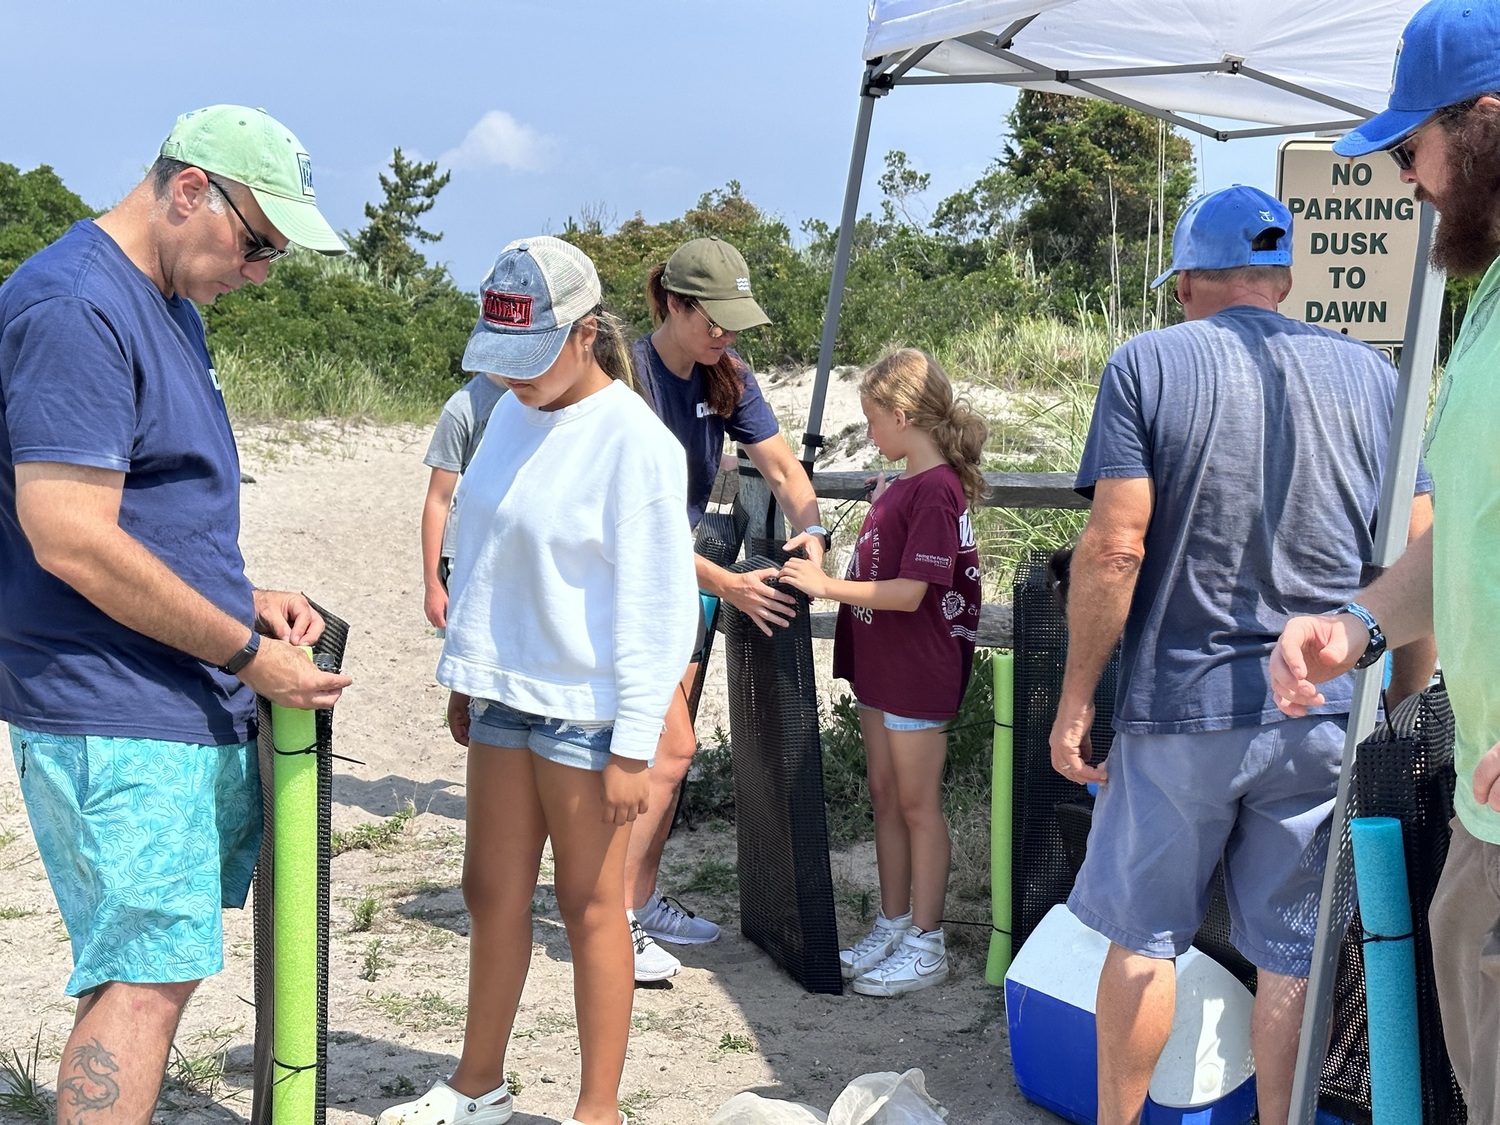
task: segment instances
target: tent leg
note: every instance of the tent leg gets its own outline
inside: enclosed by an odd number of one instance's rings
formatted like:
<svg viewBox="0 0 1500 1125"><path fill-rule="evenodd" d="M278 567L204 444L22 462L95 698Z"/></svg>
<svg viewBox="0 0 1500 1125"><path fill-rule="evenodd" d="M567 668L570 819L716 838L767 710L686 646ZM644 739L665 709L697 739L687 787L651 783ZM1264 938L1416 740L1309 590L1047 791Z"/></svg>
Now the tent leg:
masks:
<svg viewBox="0 0 1500 1125"><path fill-rule="evenodd" d="M1318 1095L1325 1059L1343 932L1332 925L1340 904L1352 902L1352 864L1343 831L1358 743L1372 730L1379 696L1381 663L1357 672L1329 844L1291 1102L1290 1125L1314 1125ZM1430 382L1436 358L1444 277L1428 265L1436 219L1431 205L1421 206L1417 256L1381 496L1381 518L1376 532L1375 563L1389 567L1404 551Z"/></svg>
<svg viewBox="0 0 1500 1125"><path fill-rule="evenodd" d="M890 87L875 78L875 62L865 68L843 205L821 340L815 384L810 404L801 459L810 476L818 449L822 442L820 428L849 262L874 106L876 98L888 92Z"/></svg>

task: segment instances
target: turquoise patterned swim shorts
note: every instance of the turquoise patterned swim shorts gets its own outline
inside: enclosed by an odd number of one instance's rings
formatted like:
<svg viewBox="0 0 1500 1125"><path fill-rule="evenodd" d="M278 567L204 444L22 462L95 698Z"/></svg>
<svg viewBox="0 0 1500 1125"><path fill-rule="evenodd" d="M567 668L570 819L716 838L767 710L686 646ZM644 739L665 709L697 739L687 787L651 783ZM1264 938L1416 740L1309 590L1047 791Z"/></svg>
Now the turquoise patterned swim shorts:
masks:
<svg viewBox="0 0 1500 1125"><path fill-rule="evenodd" d="M196 981L223 968L222 908L244 906L260 844L262 808L255 742L214 747L150 739L41 734L10 726L10 736L22 793L39 850L72 944L74 969L65 990L78 997L107 982L164 983Z"/></svg>

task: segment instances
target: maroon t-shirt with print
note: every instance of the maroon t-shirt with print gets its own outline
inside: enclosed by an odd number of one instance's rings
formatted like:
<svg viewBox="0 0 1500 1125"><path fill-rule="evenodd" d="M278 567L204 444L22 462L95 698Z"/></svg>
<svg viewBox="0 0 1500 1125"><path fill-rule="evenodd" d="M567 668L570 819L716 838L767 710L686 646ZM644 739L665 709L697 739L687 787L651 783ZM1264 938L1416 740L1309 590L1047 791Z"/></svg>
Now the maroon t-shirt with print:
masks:
<svg viewBox="0 0 1500 1125"><path fill-rule="evenodd" d="M929 583L923 599L915 611L874 610L846 605L840 607L836 626L833 673L850 681L856 698L863 705L909 718L944 720L956 715L969 678L978 629L981 592L979 561L971 517L957 473L946 463L909 478L896 478L869 508L846 575L849 580L876 581L905 578Z"/></svg>

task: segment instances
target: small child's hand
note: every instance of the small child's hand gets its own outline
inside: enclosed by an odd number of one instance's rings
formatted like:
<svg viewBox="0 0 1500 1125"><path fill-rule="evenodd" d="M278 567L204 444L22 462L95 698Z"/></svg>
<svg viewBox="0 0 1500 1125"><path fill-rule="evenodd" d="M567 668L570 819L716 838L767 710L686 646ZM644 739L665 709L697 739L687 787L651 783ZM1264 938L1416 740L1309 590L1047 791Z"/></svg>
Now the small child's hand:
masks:
<svg viewBox="0 0 1500 1125"><path fill-rule="evenodd" d="M829 577L822 571L821 567L810 560L796 557L787 560L780 569L779 578L811 597L828 597Z"/></svg>
<svg viewBox="0 0 1500 1125"><path fill-rule="evenodd" d="M888 486L887 474L880 472L867 479L866 483L869 488L869 501L872 503L882 495Z"/></svg>

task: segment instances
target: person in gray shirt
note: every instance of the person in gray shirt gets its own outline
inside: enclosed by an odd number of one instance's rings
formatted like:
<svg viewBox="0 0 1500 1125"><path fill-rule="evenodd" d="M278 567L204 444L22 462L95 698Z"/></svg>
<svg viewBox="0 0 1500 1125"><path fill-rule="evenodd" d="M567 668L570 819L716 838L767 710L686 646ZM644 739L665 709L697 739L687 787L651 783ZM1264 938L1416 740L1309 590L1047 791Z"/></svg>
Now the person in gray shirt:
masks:
<svg viewBox="0 0 1500 1125"><path fill-rule="evenodd" d="M431 625L440 630L446 627L448 597L446 581L456 539L457 521L453 503L456 487L478 448L493 408L505 390L485 375L479 373L456 392L445 403L423 462L431 469L421 523L421 541L424 593L424 614Z"/></svg>

